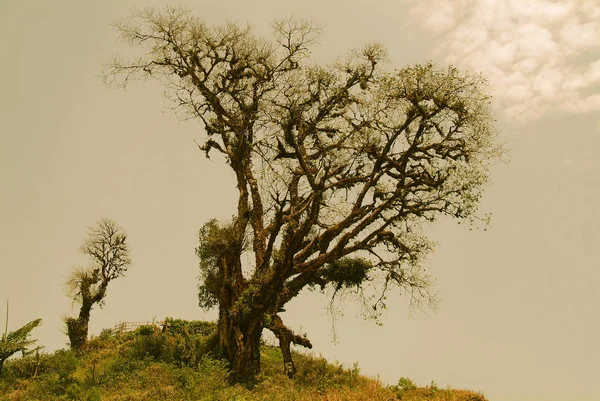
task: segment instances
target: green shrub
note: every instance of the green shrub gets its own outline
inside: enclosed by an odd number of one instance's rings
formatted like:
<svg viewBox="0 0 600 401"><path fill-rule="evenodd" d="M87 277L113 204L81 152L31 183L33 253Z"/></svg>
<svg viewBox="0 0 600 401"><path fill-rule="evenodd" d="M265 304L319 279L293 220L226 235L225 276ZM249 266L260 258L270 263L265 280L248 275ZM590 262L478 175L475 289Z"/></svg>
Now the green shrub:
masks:
<svg viewBox="0 0 600 401"><path fill-rule="evenodd" d="M157 329L157 328L151 325L145 325L141 326L135 330L135 334L143 336L148 336L153 334Z"/></svg>
<svg viewBox="0 0 600 401"><path fill-rule="evenodd" d="M405 377L400 377L396 386L392 386L391 389L396 392L397 399L402 399L408 393L417 389L417 385L410 379Z"/></svg>
<svg viewBox="0 0 600 401"><path fill-rule="evenodd" d="M102 400L101 391L98 387L94 387L90 389L85 398L85 401L100 401Z"/></svg>
<svg viewBox="0 0 600 401"><path fill-rule="evenodd" d="M101 358L92 358L86 365L85 369L86 385L90 386L117 387L123 383L128 381L130 377L134 376L137 372L142 370L149 364L147 360L132 359L118 354L114 354L109 356L105 356Z"/></svg>
<svg viewBox="0 0 600 401"><path fill-rule="evenodd" d="M405 377L401 377L398 382L397 386L400 390L404 391L408 391L413 390L417 388L417 385L410 379Z"/></svg>
<svg viewBox="0 0 600 401"><path fill-rule="evenodd" d="M60 379L61 383L66 383L77 369L79 365L79 360L72 350L58 350L51 354L40 353L17 359L9 360L6 365L7 375L15 379L29 379L34 376L47 375L56 375Z"/></svg>
<svg viewBox="0 0 600 401"><path fill-rule="evenodd" d="M27 383L27 391L23 398L17 399L32 400L61 399L80 399L79 383L75 376L76 371L80 365L80 361L72 350L59 350L51 354L40 354L12 360L7 365L7 374L2 381L2 392L6 393L23 387Z"/></svg>
<svg viewBox="0 0 600 401"><path fill-rule="evenodd" d="M165 331L172 334L189 335L200 335L206 337L211 335L216 329L216 325L214 322L200 321L188 321L180 319L166 318L165 321L166 327Z"/></svg>
<svg viewBox="0 0 600 401"><path fill-rule="evenodd" d="M111 329L105 329L97 336L92 336L87 343L87 352L100 349L113 348L117 346L121 342L117 335L115 335Z"/></svg>
<svg viewBox="0 0 600 401"><path fill-rule="evenodd" d="M82 398L83 390L79 384L77 383L71 383L66 387L65 392L66 397L70 400L79 400Z"/></svg>
<svg viewBox="0 0 600 401"><path fill-rule="evenodd" d="M5 380L12 379L12 380L19 379L28 379L37 375L43 367L42 366L48 363L49 355L42 353L36 352L36 354L10 360L6 363L6 367L3 376Z"/></svg>
<svg viewBox="0 0 600 401"><path fill-rule="evenodd" d="M174 372L178 388L190 396L191 399L214 399L210 397L227 388L229 372L227 368L227 362L222 360L214 359L208 356L203 356L199 362L197 368L183 367Z"/></svg>
<svg viewBox="0 0 600 401"><path fill-rule="evenodd" d="M80 360L79 360L74 352L70 350L57 350L51 358L48 358L48 365L44 369L48 372L50 372L58 374L61 381L66 382L70 380L72 375L77 369L80 364Z"/></svg>
<svg viewBox="0 0 600 401"><path fill-rule="evenodd" d="M297 372L294 379L300 386L316 388L321 393L329 389L334 389L346 387L353 388L358 383L360 370L356 362L351 369L345 369L342 364L338 363L331 365L324 357L313 357L302 355L295 355Z"/></svg>
<svg viewBox="0 0 600 401"><path fill-rule="evenodd" d="M161 331L151 326L142 326L135 331L129 347L131 357L139 359L149 358L155 361L169 363L179 367L197 367L203 355L207 353L208 348L206 344L215 327L214 323L197 321L188 322L178 319L171 319L166 319L167 330Z"/></svg>

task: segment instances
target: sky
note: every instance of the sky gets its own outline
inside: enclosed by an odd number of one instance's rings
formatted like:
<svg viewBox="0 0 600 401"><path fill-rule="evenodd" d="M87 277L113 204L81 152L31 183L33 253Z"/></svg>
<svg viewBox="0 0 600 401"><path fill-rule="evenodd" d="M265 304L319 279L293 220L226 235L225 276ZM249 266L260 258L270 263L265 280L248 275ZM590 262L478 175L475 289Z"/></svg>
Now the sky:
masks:
<svg viewBox="0 0 600 401"><path fill-rule="evenodd" d="M481 212L492 213L491 229L471 231L451 221L439 221L428 229L437 246L427 263L442 299L439 311L410 314L405 297L392 297L381 327L360 318L360 309L351 302L344 304L333 335L327 297L306 292L290 303L283 317L290 328L308 334L318 355L350 365L357 361L362 373L393 384L402 376L419 383L482 390L488 399L498 401L587 401L600 398L597 384L600 329L600 153L600 7L595 0L571 0L289 1L185 0L180 3L208 23L251 23L259 34L269 35L271 20L292 15L324 23L326 30L311 55L319 62L329 62L366 43L377 41L388 47L391 69L432 60L440 66L455 65L461 70L482 73L488 80L497 127L511 152L508 161L495 164L481 204ZM94 334L121 321L148 321L170 317L213 320L217 314L199 309L196 292L198 269L194 252L199 227L210 218L228 218L235 210L235 183L225 165L205 159L193 141L204 136L198 121L180 121L168 107L159 85L152 82L131 84L127 90L108 89L99 77L102 64L114 54L129 54L111 23L126 17L132 7L161 7L166 3L154 0L91 1L0 1L0 48L4 59L0 81L0 300L10 299L10 331L39 317L44 323L32 333L49 352L67 345L61 318L75 312L62 286L72 268L87 261L78 251L88 227L102 217L110 217L127 230L134 261L126 276L110 283L105 307L92 310L90 333Z"/></svg>

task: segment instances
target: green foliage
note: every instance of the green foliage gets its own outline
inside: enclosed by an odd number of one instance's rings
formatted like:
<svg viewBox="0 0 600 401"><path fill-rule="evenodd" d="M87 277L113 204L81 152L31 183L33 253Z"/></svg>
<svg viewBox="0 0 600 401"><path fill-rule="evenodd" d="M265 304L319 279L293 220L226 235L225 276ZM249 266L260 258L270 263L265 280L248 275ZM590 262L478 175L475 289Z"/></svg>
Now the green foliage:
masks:
<svg viewBox="0 0 600 401"><path fill-rule="evenodd" d="M12 332L4 333L0 341L0 375L2 372L4 363L11 356L20 351L25 352L27 348L36 342L37 340L30 339L30 335L32 330L41 324L41 319L36 319L26 324L20 328Z"/></svg>
<svg viewBox="0 0 600 401"><path fill-rule="evenodd" d="M199 245L195 250L199 260L199 264L200 272L199 277L200 283L198 286L199 306L205 310L209 310L218 305L218 293L222 284L223 276L221 269L219 267L219 258L231 241L227 234L230 234L221 227L216 219L211 219L200 228L199 233Z"/></svg>
<svg viewBox="0 0 600 401"><path fill-rule="evenodd" d="M179 319L165 318L166 328L164 332L148 326L137 328L136 335L131 346L132 355L137 358L150 358L153 360L173 364L179 367L196 367L201 362L202 356L208 352L206 344L208 339L213 333L215 329L214 323L198 321L186 321Z"/></svg>
<svg viewBox="0 0 600 401"><path fill-rule="evenodd" d="M101 401L102 399L102 393L100 389L96 387L92 388L88 392L86 398L85 396L85 401Z"/></svg>
<svg viewBox="0 0 600 401"><path fill-rule="evenodd" d="M90 351L98 349L113 348L119 345L120 340L114 333L113 329L103 329L98 336L92 336L87 343L86 350Z"/></svg>
<svg viewBox="0 0 600 401"><path fill-rule="evenodd" d="M397 386L392 387L396 392L397 398L401 400L406 396L406 394L411 392L417 389L417 385L410 379L405 377L401 377L398 382Z"/></svg>
<svg viewBox="0 0 600 401"><path fill-rule="evenodd" d="M0 351L2 354L7 353L13 353L25 349L37 341L35 340L31 340L29 337L32 330L41 324L41 319L37 319L26 324L17 330L3 334L0 344Z"/></svg>
<svg viewBox="0 0 600 401"><path fill-rule="evenodd" d="M214 359L204 354L201 358L196 368L183 367L177 371L176 378L178 387L191 392L195 395L207 394L214 394L215 391L221 390L226 388L228 384L228 378L230 373L227 367L227 362L223 360Z"/></svg>
<svg viewBox="0 0 600 401"><path fill-rule="evenodd" d="M8 361L5 369L5 373L0 381L0 395L3 391L7 393L23 387L24 383L31 383L28 387L28 393L24 400L69 399L78 399L79 389L79 383L75 376L76 372L80 365L80 360L71 350L60 350L50 354L42 354L38 353L21 358Z"/></svg>
<svg viewBox="0 0 600 401"><path fill-rule="evenodd" d="M100 341L109 341L113 339L114 339L114 330L112 329L102 329L100 333L96 338Z"/></svg>
<svg viewBox="0 0 600 401"><path fill-rule="evenodd" d="M431 382L429 386L419 387L411 380L405 377L401 377L399 380L397 385L388 387L389 389L395 392L398 399L405 401L446 401L450 400L455 401L486 401L486 398L480 393L467 390L440 389L434 381Z"/></svg>
<svg viewBox="0 0 600 401"><path fill-rule="evenodd" d="M322 357L304 358L300 359L295 363L298 370L295 380L302 386L314 386L320 392L324 392L329 389L334 388L354 388L357 384L359 380L359 374L360 370L356 362L351 369L345 369L341 363L332 364L328 363L326 359Z"/></svg>
<svg viewBox="0 0 600 401"><path fill-rule="evenodd" d="M70 380L71 376L77 369L79 365L79 360L72 350L59 350L51 354L36 353L36 355L30 355L26 357L12 360L6 365L6 373L15 379L29 379L37 375L56 375L60 382L64 384Z"/></svg>
<svg viewBox="0 0 600 401"><path fill-rule="evenodd" d="M77 383L70 383L65 389L65 396L70 400L78 400L82 399L83 391L82 387Z"/></svg>
<svg viewBox="0 0 600 401"><path fill-rule="evenodd" d="M127 381L129 377L144 369L150 363L145 360L140 360L117 354L108 353L108 355L100 353L87 359L85 366L83 370L84 378L83 382L88 386L119 387L122 382Z"/></svg>
<svg viewBox="0 0 600 401"><path fill-rule="evenodd" d="M62 382L66 382L70 380L80 364L80 360L74 352L70 350L57 350L51 358L47 358L47 365L41 369L40 373L50 373L58 375Z"/></svg>
<svg viewBox="0 0 600 401"><path fill-rule="evenodd" d="M73 349L79 350L83 348L87 341L89 322L89 312L85 316L81 316L77 318L70 317L66 317L64 320L71 347Z"/></svg>
<svg viewBox="0 0 600 401"><path fill-rule="evenodd" d="M410 379L405 377L401 377L398 382L397 386L399 390L404 391L408 391L413 390L417 388L417 385Z"/></svg>
<svg viewBox="0 0 600 401"><path fill-rule="evenodd" d="M372 268L373 264L371 261L363 258L355 258L345 257L326 265L323 269L322 277L334 285L336 291L343 289L348 289L354 287L360 287L365 280L368 280L368 276L367 272Z"/></svg>
<svg viewBox="0 0 600 401"><path fill-rule="evenodd" d="M164 320L167 327L166 331L172 334L181 334L179 335L187 334L192 335L196 334L204 336L208 336L212 334L216 329L216 325L214 322L200 321L189 321L180 319L176 319L168 317Z"/></svg>

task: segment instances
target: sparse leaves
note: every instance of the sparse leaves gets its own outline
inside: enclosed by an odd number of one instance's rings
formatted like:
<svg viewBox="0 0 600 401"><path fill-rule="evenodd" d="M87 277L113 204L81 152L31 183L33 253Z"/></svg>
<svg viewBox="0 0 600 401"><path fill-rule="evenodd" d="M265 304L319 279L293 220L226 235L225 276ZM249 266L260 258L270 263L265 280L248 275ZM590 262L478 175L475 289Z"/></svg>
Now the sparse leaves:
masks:
<svg viewBox="0 0 600 401"><path fill-rule="evenodd" d="M127 243L127 236L124 230L112 220L104 218L88 229L88 235L80 249L82 253L91 259L90 265L86 267L75 267L65 283L66 294L75 302L81 306L78 318L65 318L68 334L73 348L81 348L85 343L87 337L89 317L92 307L96 304L102 307L105 301L106 291L109 282L124 275L131 263L130 250Z"/></svg>

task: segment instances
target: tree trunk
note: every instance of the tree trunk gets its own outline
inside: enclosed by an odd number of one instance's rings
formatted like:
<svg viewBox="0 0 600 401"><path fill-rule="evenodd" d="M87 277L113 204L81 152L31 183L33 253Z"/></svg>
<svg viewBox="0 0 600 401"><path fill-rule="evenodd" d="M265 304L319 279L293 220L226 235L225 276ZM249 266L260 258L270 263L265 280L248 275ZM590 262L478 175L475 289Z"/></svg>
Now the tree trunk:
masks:
<svg viewBox="0 0 600 401"><path fill-rule="evenodd" d="M70 342L71 349L76 350L82 350L87 343L88 330L91 308L92 304L84 301L80 309L79 318L67 318L65 322L67 327L67 332Z"/></svg>
<svg viewBox="0 0 600 401"><path fill-rule="evenodd" d="M231 314L229 309L222 305L220 308L218 324L218 346L222 355L228 360L232 373L230 378L232 382L238 382L243 381L257 374L260 370L260 341L263 328L261 319L257 318L251 319L247 321L241 321L235 314Z"/></svg>
<svg viewBox="0 0 600 401"><path fill-rule="evenodd" d="M82 320L78 318L69 318L66 320L67 332L70 341L70 345L71 349L75 350L79 350L84 348L87 342L88 325L88 321Z"/></svg>

